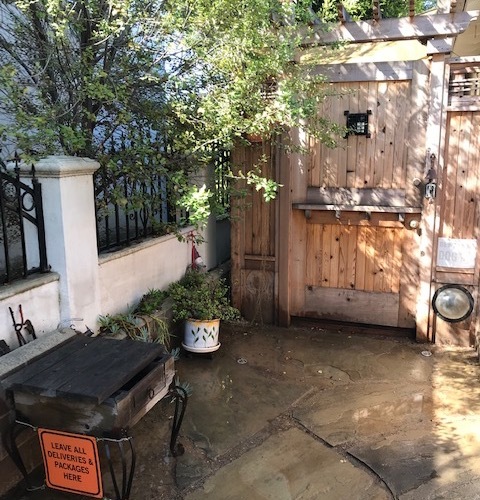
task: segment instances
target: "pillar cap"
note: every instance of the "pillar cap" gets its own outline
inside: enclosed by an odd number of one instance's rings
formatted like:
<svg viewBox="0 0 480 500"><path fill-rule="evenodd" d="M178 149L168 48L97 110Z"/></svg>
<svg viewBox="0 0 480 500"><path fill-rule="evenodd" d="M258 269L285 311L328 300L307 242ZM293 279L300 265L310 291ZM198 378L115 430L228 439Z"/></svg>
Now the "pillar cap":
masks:
<svg viewBox="0 0 480 500"><path fill-rule="evenodd" d="M68 156L49 156L40 160L34 164L36 177L41 178L56 177L54 178L88 175L92 175L95 171L99 169L100 165L97 161L88 158L84 158ZM20 166L22 172L27 169L27 165L25 164Z"/></svg>

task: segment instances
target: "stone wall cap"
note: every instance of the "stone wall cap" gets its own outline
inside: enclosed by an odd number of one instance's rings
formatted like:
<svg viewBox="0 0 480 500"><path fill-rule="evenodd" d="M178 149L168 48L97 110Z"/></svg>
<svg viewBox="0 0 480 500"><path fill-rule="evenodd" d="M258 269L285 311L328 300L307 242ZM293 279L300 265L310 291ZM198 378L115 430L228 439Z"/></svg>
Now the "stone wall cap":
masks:
<svg viewBox="0 0 480 500"><path fill-rule="evenodd" d="M22 346L17 348L1 357L0 370L0 387L2 384L2 380L28 364L41 357L53 349L57 348L77 334L75 330L69 328L61 330L55 330L44 335Z"/></svg>
<svg viewBox="0 0 480 500"><path fill-rule="evenodd" d="M92 175L95 171L99 169L100 165L97 161L89 158L85 158L68 156L48 156L35 163L35 173L38 178L47 177L65 177L87 175ZM26 164L20 166L22 172L28 173L31 169Z"/></svg>

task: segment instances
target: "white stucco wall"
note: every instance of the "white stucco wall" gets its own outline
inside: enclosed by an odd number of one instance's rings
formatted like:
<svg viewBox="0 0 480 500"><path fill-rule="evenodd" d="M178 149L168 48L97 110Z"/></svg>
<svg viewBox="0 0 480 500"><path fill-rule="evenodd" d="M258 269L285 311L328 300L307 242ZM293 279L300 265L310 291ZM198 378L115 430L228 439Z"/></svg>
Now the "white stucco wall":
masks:
<svg viewBox="0 0 480 500"><path fill-rule="evenodd" d="M99 256L99 277L102 315L123 312L136 305L144 293L153 288L163 290L167 288L170 283L182 277L191 262L191 243L186 241L179 241L176 236L166 235L108 255ZM208 245L202 244L198 249L203 259L208 262ZM189 233L188 228L183 234Z"/></svg>
<svg viewBox="0 0 480 500"><path fill-rule="evenodd" d="M100 315L123 313L134 307L149 289L164 290L171 283L182 277L192 260L192 243L190 239L193 227L186 228L182 233L185 239L181 242L175 235L168 235L146 241L118 251L98 256L97 249L92 175L99 164L89 159L56 156L46 158L37 163L36 172L42 186L47 253L47 257L52 273L5 286L0 299L0 339L4 339L12 349L19 346L8 308L18 311L18 305L22 304L26 318L30 319L39 334L53 330L61 323L73 324L83 332L87 326L94 331L99 329L98 319ZM205 242L196 246L208 270L219 265L217 257L217 222L212 216L203 234ZM31 171L26 168L22 172L27 181ZM34 238L28 237L26 243L35 244Z"/></svg>
<svg viewBox="0 0 480 500"><path fill-rule="evenodd" d="M20 322L19 305L22 305L24 320L29 319L34 327L38 339L55 329L60 321L59 296L59 275L55 273L49 273L29 278L3 287L0 292L0 339L4 340L12 350L19 346L9 309L11 306L17 322ZM23 329L22 334L27 341L33 340Z"/></svg>

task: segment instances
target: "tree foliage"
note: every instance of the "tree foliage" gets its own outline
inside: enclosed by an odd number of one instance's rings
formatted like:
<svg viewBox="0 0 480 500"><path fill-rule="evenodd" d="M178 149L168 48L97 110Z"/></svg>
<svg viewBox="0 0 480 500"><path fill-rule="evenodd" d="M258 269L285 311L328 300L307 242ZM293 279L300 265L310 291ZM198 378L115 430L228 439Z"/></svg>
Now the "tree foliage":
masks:
<svg viewBox="0 0 480 500"><path fill-rule="evenodd" d="M23 152L36 156L61 153L95 158L113 171L124 168L130 176L147 175L150 168L167 173L175 184L170 194L193 199L188 179L209 162L210 145L219 142L228 147L248 133L270 135L302 124L308 132L333 146L341 128L317 115L318 104L328 96L328 85L307 66L295 64L295 55L301 41L298 29L312 21L312 3L307 1L257 0L0 0L0 102L0 113L10 118L0 131L3 138L11 138ZM368 15L367 0L355 1L359 17ZM333 7L334 2L324 1L315 6L320 13ZM392 9L397 2L385 1Z"/></svg>
<svg viewBox="0 0 480 500"><path fill-rule="evenodd" d="M18 0L0 0L1 13L4 20L0 28L0 112L12 119L0 131L4 137L12 138L18 148L34 156L59 153L95 158L114 171L127 168L129 176L140 175L153 166L168 173L177 183L177 196L190 192L186 178L209 162L210 145L219 142L228 147L247 133L270 134L304 122L312 133L333 145L339 127L317 117L316 108L328 92L322 77L311 75L308 68L293 63L300 40L297 29L311 17L311 9L306 5L278 0Z"/></svg>
<svg viewBox="0 0 480 500"><path fill-rule="evenodd" d="M372 0L343 0L343 4L346 10L354 21L372 19L373 13ZM386 18L403 17L409 14L409 0L380 0L379 4L382 16ZM325 21L333 22L338 18L337 0L318 0L313 3L313 10ZM436 0L415 0L415 13L421 13L433 8L436 6Z"/></svg>
<svg viewBox="0 0 480 500"><path fill-rule="evenodd" d="M219 139L226 143L248 131L266 133L279 125L290 126L314 115L316 102L325 96L318 91L321 81L293 63L294 52L300 40L296 33L297 24L305 13L280 0L175 0L89 0L85 1L57 0L19 0L13 3L1 0L6 21L0 30L0 46L2 111L15 119L10 131L22 148L43 154L55 152L96 157L114 140L137 144L147 136L168 138L175 148L195 156L209 143ZM331 133L324 123L317 125L317 133Z"/></svg>

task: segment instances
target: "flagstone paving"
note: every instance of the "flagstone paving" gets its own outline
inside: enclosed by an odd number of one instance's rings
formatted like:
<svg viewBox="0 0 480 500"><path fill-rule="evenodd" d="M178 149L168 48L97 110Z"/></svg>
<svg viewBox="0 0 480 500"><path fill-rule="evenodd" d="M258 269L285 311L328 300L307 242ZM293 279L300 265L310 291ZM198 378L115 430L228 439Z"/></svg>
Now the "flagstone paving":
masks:
<svg viewBox="0 0 480 500"><path fill-rule="evenodd" d="M137 467L131 500L242 500L307 500L312 499L384 500L480 499L480 365L473 349L443 348L418 344L409 339L365 335L343 328L341 333L316 327L296 326L286 329L258 325L236 324L222 327L220 350L211 358L182 356L177 364L178 378L192 387L180 438L186 452L178 458L171 457L168 449L169 433L174 405L164 399L132 429L137 453ZM50 490L18 494L10 499L67 499L81 497ZM110 482L105 479L106 493L111 494Z"/></svg>

